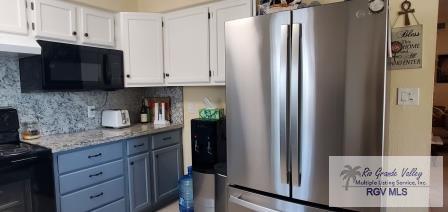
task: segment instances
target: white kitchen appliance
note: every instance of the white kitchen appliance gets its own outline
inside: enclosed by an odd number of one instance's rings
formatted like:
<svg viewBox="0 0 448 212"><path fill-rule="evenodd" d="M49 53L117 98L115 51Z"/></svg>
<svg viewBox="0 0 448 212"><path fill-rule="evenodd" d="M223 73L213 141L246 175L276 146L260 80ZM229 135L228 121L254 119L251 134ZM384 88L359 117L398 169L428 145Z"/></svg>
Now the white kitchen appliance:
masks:
<svg viewBox="0 0 448 212"><path fill-rule="evenodd" d="M116 109L118 110L106 110L102 111L102 126L104 127L117 128L121 128L130 126L130 119L128 110L122 110Z"/></svg>

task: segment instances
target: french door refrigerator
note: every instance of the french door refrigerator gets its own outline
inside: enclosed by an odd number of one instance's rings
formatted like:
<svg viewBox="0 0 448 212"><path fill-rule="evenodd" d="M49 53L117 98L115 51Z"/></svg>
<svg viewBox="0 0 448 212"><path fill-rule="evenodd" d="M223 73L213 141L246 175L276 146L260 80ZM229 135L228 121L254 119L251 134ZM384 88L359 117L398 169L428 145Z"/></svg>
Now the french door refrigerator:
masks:
<svg viewBox="0 0 448 212"><path fill-rule="evenodd" d="M321 211L333 210L329 206L329 156L379 156L383 153L386 76L387 61L388 9L372 12L369 8L370 0L353 0L227 22L225 27L226 47L226 83L228 178L230 186L229 210L280 211Z"/></svg>

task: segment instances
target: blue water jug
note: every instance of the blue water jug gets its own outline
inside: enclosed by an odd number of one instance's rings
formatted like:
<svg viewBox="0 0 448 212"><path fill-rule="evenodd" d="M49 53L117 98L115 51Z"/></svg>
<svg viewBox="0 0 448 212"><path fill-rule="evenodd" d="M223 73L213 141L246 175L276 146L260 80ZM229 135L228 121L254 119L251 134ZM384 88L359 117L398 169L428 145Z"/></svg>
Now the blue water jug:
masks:
<svg viewBox="0 0 448 212"><path fill-rule="evenodd" d="M188 168L188 175L184 175L179 181L179 211L182 212L194 212L193 191L193 190L192 167L190 165Z"/></svg>

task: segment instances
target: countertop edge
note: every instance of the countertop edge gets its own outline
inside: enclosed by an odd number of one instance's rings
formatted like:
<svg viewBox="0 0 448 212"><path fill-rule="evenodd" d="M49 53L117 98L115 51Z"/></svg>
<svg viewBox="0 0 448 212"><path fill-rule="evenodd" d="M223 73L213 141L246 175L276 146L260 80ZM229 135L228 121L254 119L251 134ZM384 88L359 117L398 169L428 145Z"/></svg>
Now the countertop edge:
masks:
<svg viewBox="0 0 448 212"><path fill-rule="evenodd" d="M153 128L143 131L139 132L135 132L125 133L124 134L104 139L94 139L96 138L88 139L88 137L85 141L71 145L60 147L52 147L48 145L44 145L34 140L22 140L22 142L40 146L51 149L53 155L57 154L61 154L93 146L116 142L122 140L130 139L142 136L151 135L159 133L181 129L185 126L182 124L175 124L169 126L158 128ZM79 132L77 133L88 133L89 131ZM65 134L63 135L67 136L71 134L71 133ZM112 129L102 129L105 130L114 130ZM44 137L39 139L45 139L45 135ZM58 136L56 135L49 135L52 136Z"/></svg>

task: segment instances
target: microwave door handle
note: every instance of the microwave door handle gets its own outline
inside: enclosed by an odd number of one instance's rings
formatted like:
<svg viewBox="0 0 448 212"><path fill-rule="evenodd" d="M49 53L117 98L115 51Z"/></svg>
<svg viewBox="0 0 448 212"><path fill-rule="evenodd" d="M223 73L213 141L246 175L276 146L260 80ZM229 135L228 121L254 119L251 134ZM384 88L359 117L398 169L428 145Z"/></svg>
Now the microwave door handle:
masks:
<svg viewBox="0 0 448 212"><path fill-rule="evenodd" d="M109 58L107 54L104 54L102 60L102 66L103 76L103 80L106 86L111 84L111 80L109 62Z"/></svg>

